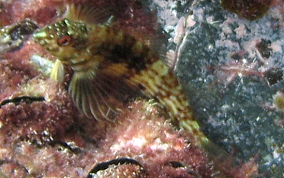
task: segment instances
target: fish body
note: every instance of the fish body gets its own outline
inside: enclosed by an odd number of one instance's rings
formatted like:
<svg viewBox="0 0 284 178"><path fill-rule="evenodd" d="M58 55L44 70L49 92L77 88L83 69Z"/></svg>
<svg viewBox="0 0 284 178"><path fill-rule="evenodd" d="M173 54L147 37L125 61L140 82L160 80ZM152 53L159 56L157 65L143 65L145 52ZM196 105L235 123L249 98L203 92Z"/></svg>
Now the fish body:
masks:
<svg viewBox="0 0 284 178"><path fill-rule="evenodd" d="M77 7L72 4L67 13L65 19L38 30L33 35L36 42L40 44L44 47L52 54L58 58L55 64L51 77L62 82L63 78L63 65L70 66L74 72L69 87L69 91L73 99L77 106L87 117L99 119L104 118L108 119L113 117L118 112L119 104L111 98L122 99L131 91L137 91L150 98L154 98L164 106L169 112L175 123L178 123L179 127L189 131L195 137L193 142L199 145L208 142L207 138L200 129L198 123L194 120L192 111L188 103L188 100L183 91L181 86L173 72L150 47L126 32L116 28L109 24L99 24L91 23L85 18L89 15L83 12L92 12L92 10L88 10L83 6Z"/></svg>

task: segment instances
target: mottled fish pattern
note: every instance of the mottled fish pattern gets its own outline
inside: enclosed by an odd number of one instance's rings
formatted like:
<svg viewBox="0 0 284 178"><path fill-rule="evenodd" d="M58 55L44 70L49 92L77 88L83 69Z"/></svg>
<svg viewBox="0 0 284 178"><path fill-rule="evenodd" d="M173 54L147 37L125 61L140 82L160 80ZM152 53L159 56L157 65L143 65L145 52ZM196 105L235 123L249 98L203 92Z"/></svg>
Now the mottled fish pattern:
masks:
<svg viewBox="0 0 284 178"><path fill-rule="evenodd" d="M64 73L63 65L70 66L74 72L69 87L69 92L77 106L88 118L95 118L99 120L103 118L109 119L114 117L119 111L119 104L115 101L117 98L122 99L127 96L128 91L138 91L150 98L154 98L166 108L175 123L178 123L179 127L189 131L194 137L194 142L198 145L208 142L207 138L200 129L198 123L194 120L192 112L182 88L173 72L149 46L122 30L115 28L109 22L103 23L90 23L91 17L99 13L94 9L91 9L82 5L69 5L66 13L64 19L48 26L42 28L36 31L33 36L35 41L41 45L57 58L51 77L59 81L63 81Z"/></svg>

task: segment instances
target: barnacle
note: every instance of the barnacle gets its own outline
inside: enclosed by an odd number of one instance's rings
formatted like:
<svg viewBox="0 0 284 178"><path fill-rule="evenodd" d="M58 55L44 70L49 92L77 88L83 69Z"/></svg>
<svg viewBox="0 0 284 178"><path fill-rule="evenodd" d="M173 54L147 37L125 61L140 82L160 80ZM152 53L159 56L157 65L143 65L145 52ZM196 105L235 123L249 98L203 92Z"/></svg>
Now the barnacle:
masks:
<svg viewBox="0 0 284 178"><path fill-rule="evenodd" d="M145 173L145 171L142 165L137 161L133 159L129 158L119 158L104 162L103 162L96 164L92 170L89 173L87 177L88 178L92 178L97 176L95 175L99 175L99 177L117 177L131 175L138 178L138 177L141 178L146 176ZM126 165L123 171L118 168L124 165ZM109 169L108 171L106 170Z"/></svg>
<svg viewBox="0 0 284 178"><path fill-rule="evenodd" d="M20 97L15 97L10 99L6 99L0 102L0 108L6 104L10 103L14 103L16 105L20 104L22 102L30 103L36 101L44 101L44 97L40 97L26 96L18 96Z"/></svg>
<svg viewBox="0 0 284 178"><path fill-rule="evenodd" d="M0 31L0 53L3 53L13 51L21 47L24 41L37 29L37 25L33 22L29 20L23 20L23 21L3 27Z"/></svg>

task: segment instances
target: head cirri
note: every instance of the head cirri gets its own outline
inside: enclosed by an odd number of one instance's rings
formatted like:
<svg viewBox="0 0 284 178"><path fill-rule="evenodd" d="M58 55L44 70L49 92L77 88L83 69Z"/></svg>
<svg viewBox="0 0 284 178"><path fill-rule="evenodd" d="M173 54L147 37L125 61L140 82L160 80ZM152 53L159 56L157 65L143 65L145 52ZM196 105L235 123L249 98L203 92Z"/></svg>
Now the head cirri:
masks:
<svg viewBox="0 0 284 178"><path fill-rule="evenodd" d="M80 22L73 22L67 19L64 19L56 23L45 27L36 31L33 35L34 40L41 45L46 49L52 54L60 58L60 60L64 61L73 58L73 59L78 57L85 47L87 38L88 36L88 31L86 25Z"/></svg>

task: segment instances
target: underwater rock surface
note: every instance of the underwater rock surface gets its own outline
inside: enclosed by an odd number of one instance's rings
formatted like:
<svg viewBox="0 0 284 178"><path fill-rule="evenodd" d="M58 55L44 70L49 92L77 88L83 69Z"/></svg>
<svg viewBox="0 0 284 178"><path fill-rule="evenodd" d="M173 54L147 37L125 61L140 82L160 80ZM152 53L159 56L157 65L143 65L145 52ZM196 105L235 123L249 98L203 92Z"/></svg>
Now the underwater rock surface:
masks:
<svg viewBox="0 0 284 178"><path fill-rule="evenodd" d="M282 98L279 102L279 96L283 98L283 49L284 45L283 40L283 1L276 0L271 2L267 12L259 19L252 21L229 12L220 6L220 1L216 0L211 1L199 0L193 5L190 13L177 12L177 16L184 16L186 24L184 26L184 35L180 45L179 52L178 65L176 70L190 97L191 104L199 121L203 123L204 132L213 140L229 150L233 151L239 159L256 158L259 166L259 173L258 177L283 177L283 154L284 142L283 135L284 131L283 122Z"/></svg>

